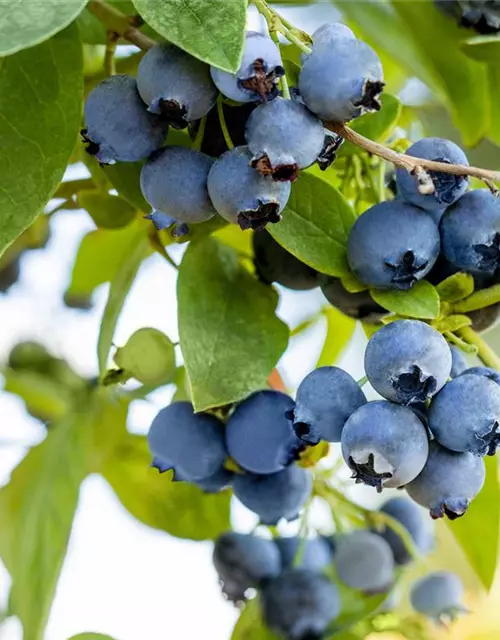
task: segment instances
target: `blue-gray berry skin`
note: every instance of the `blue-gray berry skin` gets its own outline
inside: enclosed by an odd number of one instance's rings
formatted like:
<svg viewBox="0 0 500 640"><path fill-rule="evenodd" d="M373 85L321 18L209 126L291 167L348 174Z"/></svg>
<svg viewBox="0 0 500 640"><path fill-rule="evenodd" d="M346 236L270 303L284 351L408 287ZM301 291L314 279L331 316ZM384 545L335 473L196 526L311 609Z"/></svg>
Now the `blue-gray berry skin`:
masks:
<svg viewBox="0 0 500 640"><path fill-rule="evenodd" d="M231 486L234 475L234 473L222 467L214 474L204 479L195 481L194 484L195 484L206 493L210 494L217 493Z"/></svg>
<svg viewBox="0 0 500 640"><path fill-rule="evenodd" d="M171 218L172 222L189 223L198 223L208 220L214 216L216 212L209 198L207 187L207 180L209 172L214 162L212 158L200 152L182 147L168 147L156 154L143 166L140 179L142 193L151 205L156 213L165 215Z"/></svg>
<svg viewBox="0 0 500 640"><path fill-rule="evenodd" d="M453 205L447 209L440 222L441 244L443 253L446 259L459 269L469 272L475 275L485 275L492 276L498 273L500 262L500 199L496 198L488 189L476 189L465 194Z"/></svg>
<svg viewBox="0 0 500 640"><path fill-rule="evenodd" d="M452 358L452 363L450 375L453 379L466 371L469 367L465 354L462 350L455 346L450 347Z"/></svg>
<svg viewBox="0 0 500 640"><path fill-rule="evenodd" d="M264 621L269 628L280 636L289 640L322 640L329 625L340 614L341 604L340 597L337 587L325 576L305 568L295 568L286 570L277 578L264 585L261 594L261 603Z"/></svg>
<svg viewBox="0 0 500 640"><path fill-rule="evenodd" d="M88 145L86 150L102 164L113 164L118 161L135 162L145 159L162 146L168 131L168 123L160 117L149 113L137 90L136 80L128 75L114 75L100 83L90 92L85 103L84 111L85 127L82 131L82 138Z"/></svg>
<svg viewBox="0 0 500 640"><path fill-rule="evenodd" d="M337 367L321 367L313 371L304 378L297 391L295 408L293 410L293 427L297 436L306 444L317 445L321 439L330 442L340 442L342 430L347 420L355 410L366 403L366 397L355 380L348 373Z"/></svg>
<svg viewBox="0 0 500 640"><path fill-rule="evenodd" d="M303 105L291 100L277 98L272 101L261 105L252 112L247 122L246 133L246 138L249 150L252 155L251 166L264 175L268 175L277 181L293 181L297 179L300 170L306 168L314 163L322 151L325 138L323 124Z"/></svg>
<svg viewBox="0 0 500 640"><path fill-rule="evenodd" d="M376 487L379 493L384 488L398 488L412 481L421 471L426 463L429 447L427 432L421 420L408 408L385 401L374 401L363 405L347 420L341 435L342 453L345 461L352 471L356 482Z"/></svg>
<svg viewBox="0 0 500 640"><path fill-rule="evenodd" d="M234 74L222 70L212 66L210 70L214 83L222 94L231 99L241 103L273 100L278 94L277 84L280 77L284 75L284 67L278 47L269 36L252 31L247 31L242 60L238 71Z"/></svg>
<svg viewBox="0 0 500 640"><path fill-rule="evenodd" d="M484 376L478 375L462 375L447 383L439 393L433 398L428 413L429 426L436 440L443 446L453 451L462 452L469 452L479 455L494 455L500 442L500 388L496 383Z"/></svg>
<svg viewBox="0 0 500 640"><path fill-rule="evenodd" d="M295 434L290 419L285 415L294 408L294 401L286 394L273 390L262 390L254 393L239 404L229 419L226 428L226 438L227 446L230 456L244 469L256 474L272 474L282 470L298 458L302 444Z"/></svg>
<svg viewBox="0 0 500 640"><path fill-rule="evenodd" d="M193 406L188 402L175 402L160 411L152 422L147 438L149 448L155 463L162 467L160 471L174 469L179 475L178 479L193 481L205 479L220 471L227 456L224 435L224 425L214 416L203 413L194 413Z"/></svg>
<svg viewBox="0 0 500 640"><path fill-rule="evenodd" d="M263 582L276 577L281 573L282 567L280 553L273 541L262 538L252 534L244 534L230 531L223 534L215 541L213 555L213 563L222 584L223 591L232 602L245 602L245 593L248 589L259 587Z"/></svg>
<svg viewBox="0 0 500 640"><path fill-rule="evenodd" d="M452 360L450 348L440 333L429 325L417 320L400 320L385 325L371 337L366 348L364 361L366 374L370 383L378 393L388 400L407 405L414 402L424 402L436 394L444 385L450 375Z"/></svg>
<svg viewBox="0 0 500 640"><path fill-rule="evenodd" d="M416 548L420 553L425 554L432 549L434 541L434 533L427 515L424 510L411 500L405 497L398 496L390 499L383 504L380 508L381 512L390 516L405 528L411 537ZM389 545L393 553L395 561L397 565L406 565L412 561L412 557L401 537L389 526L385 526L376 532L382 536Z"/></svg>
<svg viewBox="0 0 500 640"><path fill-rule="evenodd" d="M380 95L384 86L382 65L376 53L365 43L356 39L346 37L328 41L328 46L314 46L311 53L304 62L299 78L299 91L306 106L322 120L344 123L366 112L380 110Z"/></svg>
<svg viewBox="0 0 500 640"><path fill-rule="evenodd" d="M460 27L470 28L474 29L477 33L484 35L496 33L500 31L500 3L496 0L433 0L437 7L447 15L453 18Z"/></svg>
<svg viewBox="0 0 500 640"><path fill-rule="evenodd" d="M331 277L322 277L321 291L329 303L347 316L367 323L374 324L378 323L383 316L388 312L375 302L368 291L353 293L346 290L339 278Z"/></svg>
<svg viewBox="0 0 500 640"><path fill-rule="evenodd" d="M313 47L316 47L324 45L329 46L331 43L343 38L352 39L356 39L355 34L346 24L338 23L325 23L319 27L312 33Z"/></svg>
<svg viewBox="0 0 500 640"><path fill-rule="evenodd" d="M482 457L469 453L456 453L445 448L434 441L430 443L428 459L421 473L405 487L409 496L416 502L429 510L430 514L433 519L441 518L446 515L450 520L454 520L465 513L471 501L479 492L483 486L485 478L485 465Z"/></svg>
<svg viewBox="0 0 500 640"><path fill-rule="evenodd" d="M281 212L287 204L290 194L290 182L276 182L269 176L264 176L250 166L252 156L246 146L241 146L228 151L216 160L208 176L208 189L213 205L221 217L233 224L237 224L243 229L263 230L268 223L278 223L281 219Z"/></svg>
<svg viewBox="0 0 500 640"><path fill-rule="evenodd" d="M310 570L321 571L330 564L333 554L332 549L326 539L320 536L315 538L302 540L297 536L291 537L279 537L274 539L280 553L283 569L291 568L294 566L299 566ZM299 560L299 553L301 555Z"/></svg>
<svg viewBox="0 0 500 640"><path fill-rule="evenodd" d="M422 279L431 269L439 256L440 242L438 227L425 211L398 199L378 204L370 208L357 219L350 232L348 240L347 256L350 267L359 280L370 287L385 289L396 289L407 290L418 280Z"/></svg>
<svg viewBox="0 0 500 640"><path fill-rule="evenodd" d="M266 230L253 233L252 240L254 255L254 266L259 279L266 284L277 283L289 289L300 291L313 289L319 286L319 275L317 271L302 262L278 243Z"/></svg>
<svg viewBox="0 0 500 640"><path fill-rule="evenodd" d="M351 588L358 589L368 594L373 594L386 591L391 587L394 577L394 558L389 544L380 536L369 531L358 530L339 538L334 559L334 563L339 580Z"/></svg>
<svg viewBox="0 0 500 640"><path fill-rule="evenodd" d="M296 465L291 465L282 471L270 475L236 474L233 483L234 495L249 509L259 516L261 523L268 525L276 525L282 518L290 521L296 519L300 511L311 494L312 484L312 477L309 471Z"/></svg>
<svg viewBox="0 0 500 640"><path fill-rule="evenodd" d="M440 212L458 200L466 192L468 185L468 178L464 176L458 176L441 172L428 171L435 188L434 193L425 195L419 192L417 178L404 169L398 168L396 172L396 179L399 196L404 200L429 211ZM450 164L456 164L469 165L468 160L462 149L457 145L449 140L431 137L421 139L410 147L405 153L410 156Z"/></svg>
<svg viewBox="0 0 500 640"><path fill-rule="evenodd" d="M459 577L454 573L446 571L439 571L437 572L432 572L413 584L410 593L410 599L413 609L439 623L455 619L458 614L468 612L462 603L464 592L462 583Z"/></svg>
<svg viewBox="0 0 500 640"><path fill-rule="evenodd" d="M465 370L462 375L477 375L485 377L500 385L500 372L492 368L488 367L480 366L475 366L477 367L472 367Z"/></svg>
<svg viewBox="0 0 500 640"><path fill-rule="evenodd" d="M190 121L199 119L206 115L216 102L217 90L211 78L209 66L180 49L170 44L164 43L156 45L147 52L140 62L137 73L137 86L139 93L144 101L148 106L148 111L155 114L162 114L171 125L177 128L185 128Z"/></svg>

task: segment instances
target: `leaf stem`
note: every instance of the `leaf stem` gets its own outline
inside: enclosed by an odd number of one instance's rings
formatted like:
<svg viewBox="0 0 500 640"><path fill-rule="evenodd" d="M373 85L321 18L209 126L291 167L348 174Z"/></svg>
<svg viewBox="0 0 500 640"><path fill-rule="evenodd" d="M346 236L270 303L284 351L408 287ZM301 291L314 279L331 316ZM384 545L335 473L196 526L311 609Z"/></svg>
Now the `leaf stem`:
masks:
<svg viewBox="0 0 500 640"><path fill-rule="evenodd" d="M358 386L361 388L368 382L368 378L369 377L365 376L361 378L357 381Z"/></svg>
<svg viewBox="0 0 500 640"><path fill-rule="evenodd" d="M132 19L102 0L90 0L87 6L90 12L100 20L107 30L115 33L119 36L132 43L144 51L151 49L156 43L134 26Z"/></svg>
<svg viewBox="0 0 500 640"><path fill-rule="evenodd" d="M116 74L115 56L117 47L117 43L119 38L119 34L111 30L107 32L107 39L104 60L104 70L107 76L112 76Z"/></svg>
<svg viewBox="0 0 500 640"><path fill-rule="evenodd" d="M500 358L486 342L486 341L477 334L474 330L469 327L463 327L456 332L466 342L477 347L478 352L478 356L485 365L500 371Z"/></svg>
<svg viewBox="0 0 500 640"><path fill-rule="evenodd" d="M259 12L265 19L268 25L270 32L274 31L282 34L287 39L298 47L302 51L307 54L311 54L311 48L306 45L294 32L292 25L275 11L268 6L266 0L253 0L253 2Z"/></svg>
<svg viewBox="0 0 500 640"><path fill-rule="evenodd" d="M226 145L230 151L235 148L231 138L225 119L223 108L223 97L220 93L217 99L217 111L221 128Z"/></svg>
<svg viewBox="0 0 500 640"><path fill-rule="evenodd" d="M476 292L464 299L452 305L452 313L465 313L487 307L496 304L500 302L500 284L498 284Z"/></svg>
<svg viewBox="0 0 500 640"><path fill-rule="evenodd" d="M207 119L206 115L201 118L201 119L197 133L194 141L192 145L192 149L198 151L200 150L202 145L206 127Z"/></svg>

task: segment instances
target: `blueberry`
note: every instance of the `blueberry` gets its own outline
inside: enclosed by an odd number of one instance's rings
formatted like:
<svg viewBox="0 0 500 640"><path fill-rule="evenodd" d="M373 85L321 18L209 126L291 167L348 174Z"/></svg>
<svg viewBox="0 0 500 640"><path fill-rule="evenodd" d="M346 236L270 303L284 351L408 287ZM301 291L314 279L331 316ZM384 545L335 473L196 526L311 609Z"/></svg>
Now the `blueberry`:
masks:
<svg viewBox="0 0 500 640"><path fill-rule="evenodd" d="M356 39L355 35L351 29L347 25L340 23L324 23L313 32L312 37L314 48L325 45L330 47L331 43L343 38L352 39Z"/></svg>
<svg viewBox="0 0 500 640"><path fill-rule="evenodd" d="M294 403L290 397L278 391L270 390L264 390L254 393L238 405L228 422L226 428L226 438L227 446L230 456L243 468L255 474L272 474L280 471L297 459L302 445L294 433L291 421L284 415L293 409Z"/></svg>
<svg viewBox="0 0 500 640"><path fill-rule="evenodd" d="M283 569L288 569L295 566L299 554L300 544L302 542L301 554L299 566L307 569L320 571L330 564L333 555L332 550L328 542L322 537L302 540L297 536L292 537L279 537L274 540L279 550L281 558Z"/></svg>
<svg viewBox="0 0 500 640"><path fill-rule="evenodd" d="M500 32L500 2L496 0L434 0L437 7L446 14L455 19L458 25L467 28L472 28L478 33L484 35Z"/></svg>
<svg viewBox="0 0 500 640"><path fill-rule="evenodd" d="M148 113L139 95L135 79L126 75L115 75L108 78L95 87L88 96L84 108L85 127L82 131L82 138L88 145L86 150L102 164L113 164L118 161L136 162L146 158L163 145L168 131L168 124L161 117Z"/></svg>
<svg viewBox="0 0 500 640"><path fill-rule="evenodd" d="M463 587L460 579L456 574L446 571L432 572L412 585L410 595L411 605L418 612L436 621L441 623L447 620L454 620L459 613L466 613L467 611L462 604L463 592Z"/></svg>
<svg viewBox="0 0 500 640"><path fill-rule="evenodd" d="M482 458L471 453L458 453L450 451L434 441L430 443L428 459L421 473L405 487L410 497L422 506L429 509L431 517L435 519L440 518L446 515L451 521L465 514L471 500L479 493L484 483L485 477L485 466Z"/></svg>
<svg viewBox="0 0 500 640"><path fill-rule="evenodd" d="M212 475L204 479L193 482L206 493L210 494L219 492L231 486L232 481L234 476L233 472L222 467Z"/></svg>
<svg viewBox="0 0 500 640"><path fill-rule="evenodd" d="M154 155L142 168L140 181L143 194L155 211L151 216L154 222L163 229L177 222L184 223L199 223L210 219L216 214L209 197L207 187L207 178L214 161L208 156L202 153L182 147L167 147L159 153ZM161 226L155 219L155 215L161 222Z"/></svg>
<svg viewBox="0 0 500 640"><path fill-rule="evenodd" d="M299 76L299 91L307 107L322 120L344 123L369 111L380 110L380 95L384 86L382 65L376 53L365 43L354 38L343 37L336 40L329 40L326 46L313 46L312 52L305 60Z"/></svg>
<svg viewBox="0 0 500 640"><path fill-rule="evenodd" d="M294 101L278 98L270 102L261 105L251 113L247 123L246 137L249 150L252 154L251 166L264 175L269 175L276 181L293 181L297 179L300 169L305 169L316 161L323 148L325 137L323 125L305 106Z"/></svg>
<svg viewBox="0 0 500 640"><path fill-rule="evenodd" d="M479 455L494 455L500 443L500 387L487 377L480 375L462 375L447 383L439 393L433 398L428 414L429 426L436 440L443 446L453 451L462 452L469 452Z"/></svg>
<svg viewBox="0 0 500 640"><path fill-rule="evenodd" d="M386 591L391 587L394 577L394 560L391 548L385 540L376 534L368 531L358 530L339 538L334 559L335 566L339 580L349 587L361 590L368 595Z"/></svg>
<svg viewBox="0 0 500 640"><path fill-rule="evenodd" d="M243 534L230 531L221 535L215 542L213 554L213 563L221 581L224 592L232 602L245 602L245 592L251 588L257 588L264 582L279 575L282 567L280 555L278 550L272 541L250 534Z"/></svg>
<svg viewBox="0 0 500 640"><path fill-rule="evenodd" d="M340 442L342 430L347 420L353 412L366 403L366 397L355 380L348 373L337 367L325 366L314 370L305 377L298 388L296 398L296 404L293 410L293 427L297 436L305 443L316 445L322 440L330 442Z"/></svg>
<svg viewBox="0 0 500 640"><path fill-rule="evenodd" d="M431 217L421 209L399 200L393 200L380 203L370 208L357 219L352 228L348 240L347 257L351 269L361 282L371 287L386 289L408 289L418 280L422 279L431 269L439 254L440 242L438 229Z"/></svg>
<svg viewBox="0 0 500 640"><path fill-rule="evenodd" d="M229 136L232 142L235 147L245 145L246 141L245 134L246 124L251 113L257 107L256 103L248 103L240 105L227 104L223 103L222 107L225 121ZM219 157L225 152L229 150L222 131L217 106L214 106L208 114L200 150L205 153L213 157ZM194 140L199 130L200 121L190 122L189 133Z"/></svg>
<svg viewBox="0 0 500 640"><path fill-rule="evenodd" d="M311 494L312 484L312 478L310 472L296 465L292 465L281 471L272 475L236 474L233 483L234 495L249 509L258 515L262 523L268 525L275 525L282 517L289 521L296 519L301 509Z"/></svg>
<svg viewBox="0 0 500 640"><path fill-rule="evenodd" d="M385 502L380 508L381 512L390 516L405 528L411 537L416 548L422 553L427 553L432 549L434 541L433 530L429 525L429 521L424 511L412 501L404 497L394 497ZM383 526L385 527L377 532L387 541L393 553L395 561L397 565L405 565L412 561L412 557L401 537L392 529L388 526Z"/></svg>
<svg viewBox="0 0 500 640"><path fill-rule="evenodd" d="M231 99L243 103L248 102L273 100L278 94L277 84L279 79L285 72L278 47L268 36L252 31L247 31L242 61L236 75L211 66L212 80L223 95Z"/></svg>
<svg viewBox="0 0 500 640"><path fill-rule="evenodd" d="M458 176L446 173L430 171L428 173L432 180L435 188L434 193L426 195L419 192L417 179L405 169L399 168L396 171L396 181L399 194L402 199L414 205L430 211L442 212L444 208L456 202L467 190L468 180L467 176ZM405 153L412 157L441 162L448 164L457 164L468 165L468 159L460 147L451 141L440 138L431 137L421 139L410 147Z"/></svg>
<svg viewBox="0 0 500 640"><path fill-rule="evenodd" d="M388 400L406 405L415 402L424 402L437 393L445 384L450 374L452 359L450 348L440 333L429 325L417 320L399 320L385 325L372 336L366 348L364 361L366 374L370 383L378 393Z"/></svg>
<svg viewBox="0 0 500 640"><path fill-rule="evenodd" d="M137 86L139 93L144 101L149 106L148 111L157 114L162 114L171 125L177 128L185 128L190 121L199 119L206 115L215 104L217 96L217 90L212 81L208 65L171 44L161 43L151 48L142 59L139 65L137 73Z"/></svg>
<svg viewBox="0 0 500 640"><path fill-rule="evenodd" d="M500 302L486 307L472 311L467 314L472 322L471 327L475 332L483 332L497 325L500 317ZM480 290L479 286L476 290Z"/></svg>
<svg viewBox="0 0 500 640"><path fill-rule="evenodd" d="M441 243L444 256L457 268L471 273L475 275L487 275L492 276L498 273L500 262L500 199L496 198L488 189L476 189L465 194L453 205L447 209L440 223Z"/></svg>
<svg viewBox="0 0 500 640"><path fill-rule="evenodd" d="M330 167L336 159L338 151L344 142L344 138L332 132L325 130L323 146L319 154L316 159L316 163L321 171L324 171Z"/></svg>
<svg viewBox="0 0 500 640"><path fill-rule="evenodd" d="M208 181L208 190L215 208L224 219L232 223L237 224L243 229L262 230L269 223L278 223L281 219L280 213L287 204L290 194L290 183L278 183L273 181L271 177L261 175L250 166L251 156L247 146L243 146L224 153L220 158L216 160L209 174Z"/></svg>
<svg viewBox="0 0 500 640"><path fill-rule="evenodd" d="M462 350L455 346L450 347L452 358L452 363L450 375L451 378L454 378L466 371L469 367L467 360Z"/></svg>
<svg viewBox="0 0 500 640"><path fill-rule="evenodd" d="M305 568L286 569L281 575L264 586L261 595L264 621L270 629L288 640L321 640L324 636L330 623L339 615L341 606L340 596L336 586L325 576Z"/></svg>
<svg viewBox="0 0 500 640"><path fill-rule="evenodd" d="M480 366L476 366L465 370L462 375L467 375L471 374L485 377L500 385L500 372L492 368L488 367Z"/></svg>
<svg viewBox="0 0 500 640"><path fill-rule="evenodd" d="M427 459L429 447L426 429L414 412L405 407L385 401L375 401L362 405L347 421L341 435L342 452L344 459L353 472L356 482L376 487L379 492L384 488L397 488L403 486L415 478L421 471Z"/></svg>
<svg viewBox="0 0 500 640"><path fill-rule="evenodd" d="M207 479L220 470L226 460L227 454L224 438L224 425L214 416L203 413L195 414L192 405L188 402L175 402L161 410L152 422L147 438L150 451L153 457L153 465L163 471L174 469L178 474L178 479L194 481Z"/></svg>
<svg viewBox="0 0 500 640"><path fill-rule="evenodd" d="M278 243L265 229L253 234L252 240L254 255L254 264L257 276L266 284L277 283L287 288L298 291L314 289L318 286L318 272L302 262Z"/></svg>
<svg viewBox="0 0 500 640"><path fill-rule="evenodd" d="M323 294L330 304L349 317L369 323L378 323L383 316L387 315L387 312L379 305L375 302L368 291L364 291L356 293L351 293L344 288L340 279L333 277L324 278L321 288Z"/></svg>

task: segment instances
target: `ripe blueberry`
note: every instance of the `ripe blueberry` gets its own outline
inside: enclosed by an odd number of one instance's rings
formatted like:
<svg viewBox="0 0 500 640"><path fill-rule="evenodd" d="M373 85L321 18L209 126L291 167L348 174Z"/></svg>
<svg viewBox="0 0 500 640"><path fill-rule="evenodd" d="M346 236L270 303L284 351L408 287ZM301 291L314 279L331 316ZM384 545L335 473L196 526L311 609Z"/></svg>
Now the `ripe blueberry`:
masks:
<svg viewBox="0 0 500 640"><path fill-rule="evenodd" d="M496 0L435 0L435 3L443 12L456 20L458 25L467 28L473 28L477 33L486 35L496 33L500 31L500 2Z"/></svg>
<svg viewBox="0 0 500 640"><path fill-rule="evenodd" d="M478 366L476 367L472 367L464 371L462 375L466 375L470 374L482 376L488 378L494 382L498 385L500 385L500 372L494 369L489 367Z"/></svg>
<svg viewBox="0 0 500 640"><path fill-rule="evenodd" d="M368 531L358 530L339 538L334 558L334 562L338 577L340 581L352 588L361 590L368 594L380 593L389 589L393 582L394 558L389 544L381 537L374 533Z"/></svg>
<svg viewBox="0 0 500 640"><path fill-rule="evenodd" d="M469 367L467 360L462 350L455 346L451 346L452 363L450 375L451 378L454 378L460 375L468 369Z"/></svg>
<svg viewBox="0 0 500 640"><path fill-rule="evenodd" d="M290 193L290 183L275 183L270 176L263 176L250 166L251 156L247 146L235 148L223 154L220 158L216 160L208 176L208 190L215 209L225 220L238 225L243 229L263 230L267 223L278 223L281 219L280 213L287 204Z"/></svg>
<svg viewBox="0 0 500 640"><path fill-rule="evenodd" d="M231 486L234 475L234 473L222 467L214 474L204 479L195 481L194 484L195 484L206 493L210 494L217 493Z"/></svg>
<svg viewBox="0 0 500 640"><path fill-rule="evenodd" d="M216 102L217 90L212 81L208 65L171 44L163 43L155 46L148 51L142 59L139 65L137 75L137 85L138 91L151 113L162 114L171 125L177 128L183 128L187 126L189 121L200 119L207 114Z"/></svg>
<svg viewBox="0 0 500 640"><path fill-rule="evenodd" d="M387 315L387 312L379 305L375 302L368 291L364 291L356 293L351 293L346 290L339 278L331 277L323 278L323 283L321 286L322 293L330 304L349 317L369 323L378 323L383 315Z"/></svg>
<svg viewBox="0 0 500 640"><path fill-rule="evenodd" d="M178 479L193 481L206 479L219 472L227 457L227 453L224 438L224 425L214 416L203 413L195 414L192 405L188 402L175 402L161 410L152 422L147 438L150 451L153 457L153 463L161 472L172 468L178 475Z"/></svg>
<svg viewBox="0 0 500 640"><path fill-rule="evenodd" d="M447 620L454 620L458 614L468 612L462 604L463 592L463 587L460 579L456 574L446 571L432 572L412 585L410 596L411 604L414 609L437 622L441 623Z"/></svg>
<svg viewBox="0 0 500 640"><path fill-rule="evenodd" d="M295 407L291 413L293 417L293 427L296 434L302 441L308 444L317 445L322 439L331 442L340 442L342 430L348 418L361 406L366 403L365 395L357 383L348 373L337 367L325 367L314 370L305 377L298 388Z"/></svg>
<svg viewBox="0 0 500 640"><path fill-rule="evenodd" d="M341 440L343 457L357 482L376 487L379 493L384 487L395 488L403 486L415 478L421 471L426 463L429 447L427 432L423 424L412 410L386 401L374 401L365 404L355 411L347 421L342 432Z"/></svg>
<svg viewBox="0 0 500 640"><path fill-rule="evenodd" d="M434 193L426 195L419 192L417 179L405 169L399 168L396 171L396 179L399 196L404 200L414 205L430 211L443 211L443 209L457 201L467 190L468 180L467 176L458 176L446 173L430 171L428 172L433 182L435 189ZM422 139L411 146L406 152L408 156L451 164L457 164L468 165L468 159L460 147L449 140L431 137Z"/></svg>
<svg viewBox="0 0 500 640"><path fill-rule="evenodd" d="M332 550L328 542L322 537L302 540L297 536L292 537L279 537L274 539L280 553L283 569L289 569L296 565L298 559L299 551L302 542L301 556L298 565L304 568L312 570L320 571L330 564L333 555Z"/></svg>
<svg viewBox="0 0 500 640"><path fill-rule="evenodd" d="M282 470L297 459L299 452L303 445L294 433L291 421L284 415L293 409L294 403L290 397L278 391L268 390L255 392L238 405L228 422L226 428L226 437L227 447L230 455L241 467L255 474L272 474Z"/></svg>
<svg viewBox="0 0 500 640"><path fill-rule="evenodd" d="M364 364L367 377L374 389L386 399L406 405L415 402L424 402L437 393L444 385L450 374L452 359L450 348L440 333L429 325L417 320L400 320L385 325L371 337L366 348Z"/></svg>
<svg viewBox="0 0 500 640"><path fill-rule="evenodd" d="M440 242L438 229L431 217L421 209L400 200L393 200L380 203L370 208L357 219L350 232L348 240L347 256L350 267L360 281L371 287L386 289L408 289L418 280L422 279L431 269L439 254Z"/></svg>
<svg viewBox="0 0 500 640"><path fill-rule="evenodd" d="M126 75L114 75L97 85L88 95L84 109L85 127L82 131L82 138L88 145L86 150L102 164L113 164L118 161L133 162L142 160L162 146L168 131L168 123L159 116L148 113L139 95L135 79Z"/></svg>
<svg viewBox="0 0 500 640"><path fill-rule="evenodd" d="M430 443L428 459L421 473L405 487L410 497L422 506L428 508L433 519L441 518L446 515L451 521L465 514L471 500L479 493L484 483L485 477L485 466L482 458L471 453L458 453L450 451L434 441Z"/></svg>
<svg viewBox="0 0 500 640"><path fill-rule="evenodd" d="M247 31L241 66L235 74L224 71L215 67L211 67L211 73L213 81L222 94L231 99L240 102L268 101L274 99L278 94L277 84L279 79L285 72L278 47L268 36L252 31Z"/></svg>
<svg viewBox="0 0 500 640"><path fill-rule="evenodd" d="M310 472L303 468L296 465L291 465L282 471L268 475L257 475L249 473L243 474L235 474L233 482L234 495L249 509L258 515L262 524L273 525L277 524L280 519L284 518L289 521L296 519L301 509L310 496L312 487L312 478Z"/></svg>

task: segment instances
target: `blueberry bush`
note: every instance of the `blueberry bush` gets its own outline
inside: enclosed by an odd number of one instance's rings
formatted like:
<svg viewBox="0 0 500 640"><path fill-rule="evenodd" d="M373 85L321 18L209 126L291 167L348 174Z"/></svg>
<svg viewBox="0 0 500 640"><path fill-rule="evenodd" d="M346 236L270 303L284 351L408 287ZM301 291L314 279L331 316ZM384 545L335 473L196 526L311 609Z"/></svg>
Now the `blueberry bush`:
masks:
<svg viewBox="0 0 500 640"><path fill-rule="evenodd" d="M16 394L45 428L44 441L30 448L0 491L0 557L11 579L8 604L0 619L18 617L26 640L42 640L67 548L82 482L91 474L102 474L131 515L150 527L184 539L213 542L213 563L222 596L241 611L230 640L360 640L389 632L410 640L429 640L468 611L468 582L487 592L492 586L497 565L500 516L497 449L500 443L500 334L495 329L500 303L500 2L475 0L328 2L338 10L338 22L322 22L323 3L302 0L319 26L311 34L287 20L289 6L265 0L34 0L28 3L0 0L0 291L6 295L19 279L24 253L45 248L58 213L85 210L95 227L81 239L63 301L67 307L86 312L99 285L109 285L96 348L98 367L93 378L84 378L39 342L15 344L1 370L5 393ZM155 253L177 272L178 344L156 328L141 327L123 344L115 345L116 324L140 268ZM294 390L287 383L282 357L313 329L325 333L317 364ZM131 404L167 386L173 401L156 415L144 437L126 429ZM304 311L302 323L290 327L276 310L284 292L300 305L300 291L314 291L322 305ZM358 380L338 365L350 344L364 342L364 377ZM236 504L254 514L254 530L232 530L231 511ZM260 24L259 32L248 28L249 14ZM73 639L106 638L86 631Z"/></svg>

